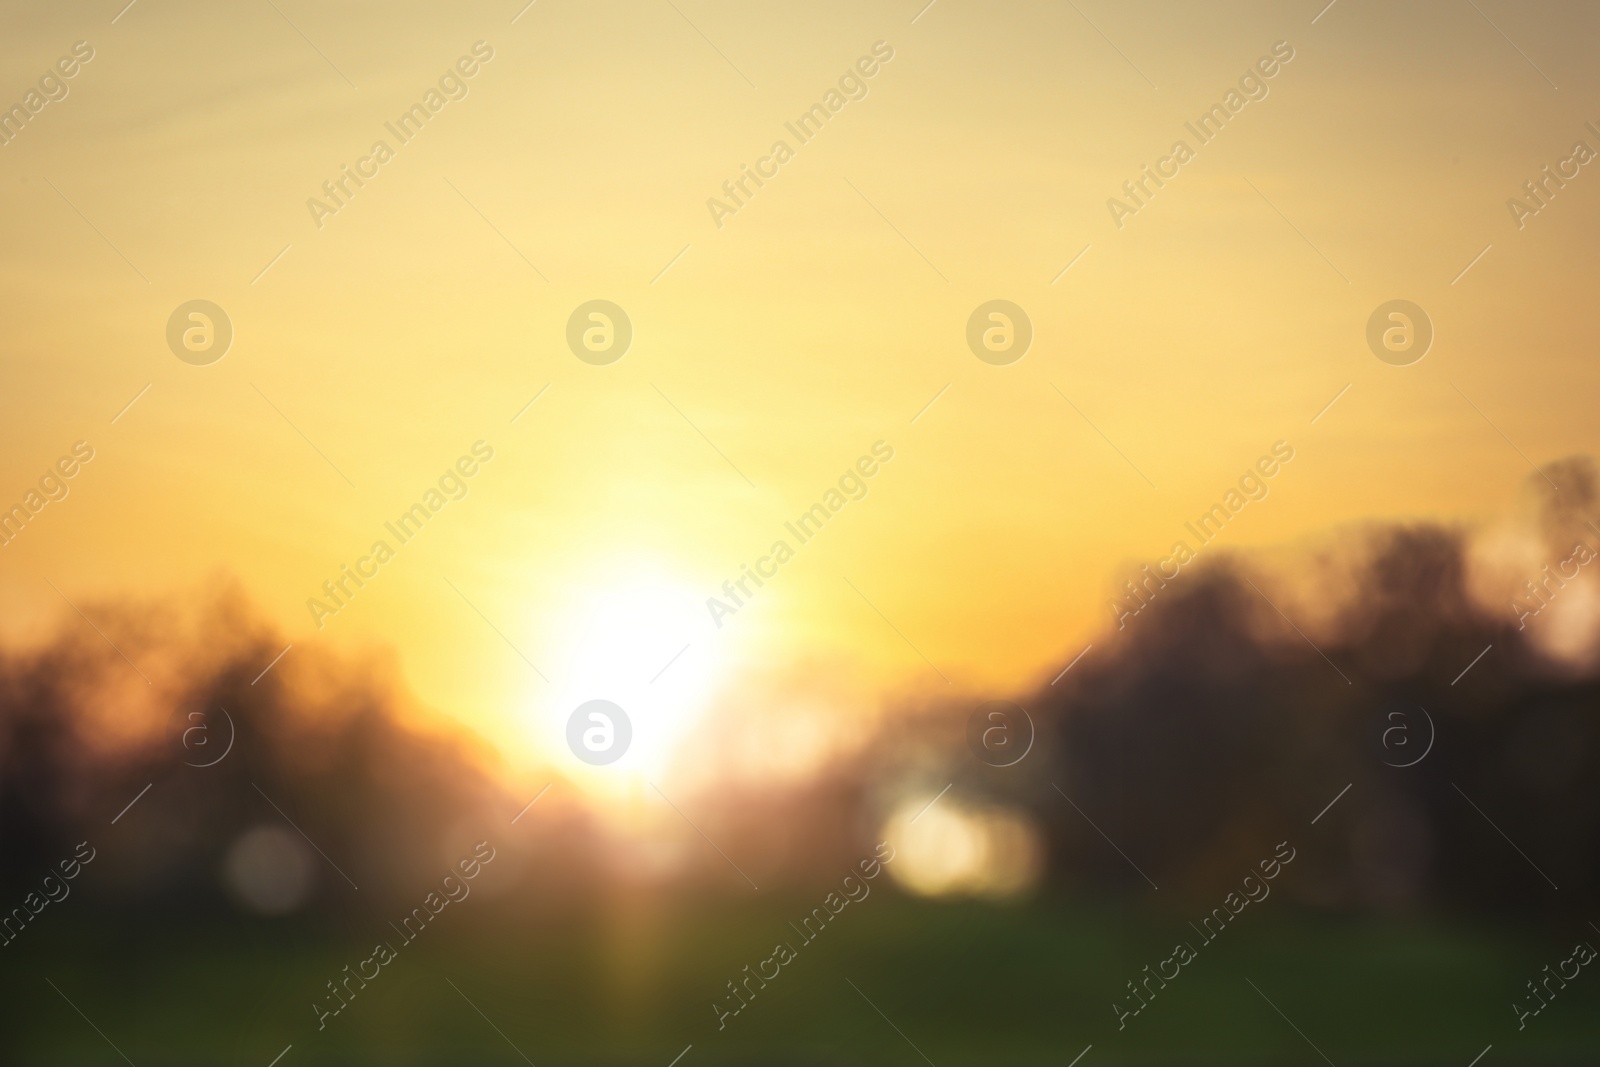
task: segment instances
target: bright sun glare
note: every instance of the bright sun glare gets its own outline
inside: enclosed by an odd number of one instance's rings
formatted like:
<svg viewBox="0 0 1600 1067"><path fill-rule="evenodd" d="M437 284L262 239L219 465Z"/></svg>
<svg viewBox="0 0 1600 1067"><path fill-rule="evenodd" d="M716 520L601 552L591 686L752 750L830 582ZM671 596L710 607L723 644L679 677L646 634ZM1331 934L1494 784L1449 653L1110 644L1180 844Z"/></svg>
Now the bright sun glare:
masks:
<svg viewBox="0 0 1600 1067"><path fill-rule="evenodd" d="M687 585L664 577L659 570L646 570L575 586L547 646L555 652L546 668L551 685L540 687L531 724L539 750L548 754L555 765L592 790L606 794L625 783L630 790L642 784L641 779L659 780L706 712L721 676L719 647L707 633L702 596ZM632 739L624 756L606 767L591 767L576 758L566 744L567 719L581 703L598 699L611 701L622 708L631 723Z"/></svg>

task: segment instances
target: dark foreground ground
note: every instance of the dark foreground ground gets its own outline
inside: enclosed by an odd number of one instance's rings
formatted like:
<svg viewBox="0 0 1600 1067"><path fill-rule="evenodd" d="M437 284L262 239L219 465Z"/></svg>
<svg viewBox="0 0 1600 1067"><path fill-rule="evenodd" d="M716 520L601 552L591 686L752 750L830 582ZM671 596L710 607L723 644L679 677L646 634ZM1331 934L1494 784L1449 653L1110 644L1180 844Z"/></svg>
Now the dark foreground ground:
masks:
<svg viewBox="0 0 1600 1067"><path fill-rule="evenodd" d="M1092 1044L1078 1064L1468 1064L1490 1045L1479 1066L1600 1062L1600 967L1586 967L1519 1031L1513 1002L1533 1003L1525 983L1567 959L1579 939L1600 945L1593 928L1463 919L1346 920L1251 907L1119 1032L1113 1002L1180 939L1199 945L1183 914L1164 915L1044 900L1011 907L913 902L884 890L845 910L815 942L804 946L788 924L817 902L807 897L735 905L618 898L581 916L538 922L514 899L472 901L448 910L319 1031L312 1003L327 996L326 982L370 955L375 939L398 940L381 914L340 925L215 918L192 923L134 915L91 919L55 905L0 954L4 1062L19 1064L237 1064L288 1067L310 1064L600 1064L668 1066L689 1045L679 1067L709 1064L1068 1064ZM781 939L798 946L797 957L720 1031L712 1005L746 964L758 965Z"/></svg>

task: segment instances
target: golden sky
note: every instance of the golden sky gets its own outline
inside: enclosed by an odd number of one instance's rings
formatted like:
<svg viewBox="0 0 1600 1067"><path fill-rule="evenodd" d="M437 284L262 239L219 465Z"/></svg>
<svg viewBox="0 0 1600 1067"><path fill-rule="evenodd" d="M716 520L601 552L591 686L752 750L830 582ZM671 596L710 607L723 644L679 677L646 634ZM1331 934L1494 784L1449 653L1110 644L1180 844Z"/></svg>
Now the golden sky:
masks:
<svg viewBox="0 0 1600 1067"><path fill-rule="evenodd" d="M1122 6L1103 2L759 5L702 1L214 4L11 5L0 19L0 103L47 101L0 150L0 262L6 299L0 342L0 507L19 503L79 440L94 453L0 554L5 631L18 638L128 593L197 602L235 581L298 648L387 649L423 700L514 749L537 753L576 701L617 691L686 711L743 673L812 661L852 665L868 691L950 684L1004 693L1049 675L1106 627L1113 575L1158 558L1278 440L1296 453L1217 542L1235 548L1285 543L1368 517L1480 518L1504 507L1533 463L1596 448L1593 271L1599 181L1585 165L1519 227L1506 202L1583 142L1600 151L1591 46L1600 16L1587 5L1304 3ZM735 614L714 625L706 605L882 440L894 457ZM1393 298L1420 304L1436 332L1420 362L1392 367L1367 349L1367 318ZM994 367L967 348L967 317L993 298L1023 307L1035 336L1021 361ZM624 308L634 337L620 361L596 367L567 348L568 316L596 298ZM168 317L193 299L221 306L235 334L223 359L195 366L168 349ZM410 544L385 531L481 441L494 451ZM320 630L306 602L383 538L396 555ZM1207 144L1187 130L1277 47L1291 54ZM1119 227L1107 203L1182 140L1194 154ZM721 226L707 202L783 140L793 153ZM377 168L332 215L307 207L346 166ZM838 111L804 144L786 126L841 87ZM438 108L409 142L387 128L433 89ZM82 41L93 59L56 67ZM393 158L364 165L381 139Z"/></svg>

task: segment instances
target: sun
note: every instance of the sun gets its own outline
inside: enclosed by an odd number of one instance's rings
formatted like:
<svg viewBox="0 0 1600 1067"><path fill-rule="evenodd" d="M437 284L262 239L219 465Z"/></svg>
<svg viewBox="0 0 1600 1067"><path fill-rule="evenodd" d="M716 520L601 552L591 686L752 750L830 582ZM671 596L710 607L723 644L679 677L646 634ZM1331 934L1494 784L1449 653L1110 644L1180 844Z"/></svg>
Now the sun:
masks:
<svg viewBox="0 0 1600 1067"><path fill-rule="evenodd" d="M707 619L704 592L656 567L640 567L598 579L574 583L565 597L566 607L550 621L552 656L544 670L549 676L530 721L540 747L563 772L603 793L644 784L640 779L659 781L675 759L686 755L685 748L724 679L724 651ZM613 761L593 766L575 756L568 743L568 721L579 706L594 700L608 701L622 709L631 735L624 753ZM602 750L624 731L619 724L596 724L592 739Z"/></svg>

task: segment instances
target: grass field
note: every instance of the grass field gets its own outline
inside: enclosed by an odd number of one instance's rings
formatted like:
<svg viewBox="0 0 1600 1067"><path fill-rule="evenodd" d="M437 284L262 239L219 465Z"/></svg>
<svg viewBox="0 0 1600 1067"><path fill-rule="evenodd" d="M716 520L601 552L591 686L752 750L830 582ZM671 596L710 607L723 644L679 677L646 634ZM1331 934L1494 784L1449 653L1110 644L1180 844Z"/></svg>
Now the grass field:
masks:
<svg viewBox="0 0 1600 1067"><path fill-rule="evenodd" d="M1020 907L914 903L884 891L848 908L809 945L788 926L816 901L660 905L622 900L559 920L530 921L511 898L448 910L319 1031L312 1004L344 966L366 958L388 927L383 917L353 922L342 932L305 925L216 921L188 926L130 916L88 924L63 907L6 949L0 964L10 1062L33 1064L267 1064L290 1044L278 1067L302 1064L668 1064L691 1044L679 1067L703 1064L1066 1064L1092 1044L1080 1064L1466 1064L1492 1043L1481 1064L1593 1063L1600 1052L1600 977L1583 972L1519 1033L1511 1004L1545 965L1567 957L1581 932L1439 920L1354 921L1251 908L1119 1031L1112 1001L1129 996L1124 984L1172 953L1174 941L1200 942L1182 917L1040 900ZM799 949L795 958L721 1030L711 1003L729 994L725 983L769 955L779 940Z"/></svg>

